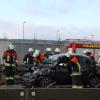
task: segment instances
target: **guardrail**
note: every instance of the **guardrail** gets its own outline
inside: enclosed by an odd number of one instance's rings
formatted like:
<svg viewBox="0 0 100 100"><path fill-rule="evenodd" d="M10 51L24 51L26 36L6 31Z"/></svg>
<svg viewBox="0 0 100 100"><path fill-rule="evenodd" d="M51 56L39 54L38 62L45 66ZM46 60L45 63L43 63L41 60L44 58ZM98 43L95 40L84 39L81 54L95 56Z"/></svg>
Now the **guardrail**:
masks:
<svg viewBox="0 0 100 100"><path fill-rule="evenodd" d="M36 100L100 100L100 89L35 89L36 95Z"/></svg>
<svg viewBox="0 0 100 100"><path fill-rule="evenodd" d="M15 100L100 100L100 89L66 89L68 88L62 89L57 88L59 89L57 89L51 88L53 89L41 89L43 88L39 89L37 88L33 89L25 88L27 89L18 88L20 89L14 88L0 88L0 100L12 100L10 99Z"/></svg>
<svg viewBox="0 0 100 100"><path fill-rule="evenodd" d="M12 88L8 87L10 88L4 87L2 88L0 88L0 100L27 100L29 99L25 99L25 90L23 89Z"/></svg>

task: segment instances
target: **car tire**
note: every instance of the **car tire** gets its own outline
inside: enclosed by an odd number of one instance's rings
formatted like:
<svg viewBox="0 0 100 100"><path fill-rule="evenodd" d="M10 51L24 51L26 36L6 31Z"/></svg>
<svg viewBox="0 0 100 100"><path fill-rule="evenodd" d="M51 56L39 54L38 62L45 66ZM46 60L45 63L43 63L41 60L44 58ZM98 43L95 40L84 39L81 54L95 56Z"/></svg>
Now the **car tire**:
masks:
<svg viewBox="0 0 100 100"><path fill-rule="evenodd" d="M90 87L95 88L100 88L100 79L96 76L94 76L90 78L90 83L89 81Z"/></svg>
<svg viewBox="0 0 100 100"><path fill-rule="evenodd" d="M51 87L51 86L53 82L52 78L47 76L40 76L38 79L38 86L40 87L47 88Z"/></svg>

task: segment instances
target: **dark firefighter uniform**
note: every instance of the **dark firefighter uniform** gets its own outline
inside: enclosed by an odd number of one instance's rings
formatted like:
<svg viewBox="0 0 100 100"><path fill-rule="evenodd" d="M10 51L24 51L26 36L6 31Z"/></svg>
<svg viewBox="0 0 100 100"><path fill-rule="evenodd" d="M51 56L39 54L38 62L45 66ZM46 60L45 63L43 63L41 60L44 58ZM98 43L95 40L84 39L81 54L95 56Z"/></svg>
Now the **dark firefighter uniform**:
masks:
<svg viewBox="0 0 100 100"><path fill-rule="evenodd" d="M96 65L96 63L95 59L93 55L89 55L91 56L87 56L89 57L91 61L94 66Z"/></svg>
<svg viewBox="0 0 100 100"><path fill-rule="evenodd" d="M90 55L89 57L93 65L93 70L95 73L96 67L95 69L96 63L95 59L93 55Z"/></svg>
<svg viewBox="0 0 100 100"><path fill-rule="evenodd" d="M24 64L33 64L34 62L33 57L33 53L30 53L26 54L23 60Z"/></svg>
<svg viewBox="0 0 100 100"><path fill-rule="evenodd" d="M45 58L48 59L51 55L52 57L52 52L51 54L52 49L50 48L46 48Z"/></svg>
<svg viewBox="0 0 100 100"><path fill-rule="evenodd" d="M95 71L96 62L94 57L89 50L86 50L84 53L86 57L90 58L91 61L93 65L93 70Z"/></svg>
<svg viewBox="0 0 100 100"><path fill-rule="evenodd" d="M59 54L61 53L61 49L60 48L56 48L54 54L54 55Z"/></svg>
<svg viewBox="0 0 100 100"><path fill-rule="evenodd" d="M78 61L77 57L73 56L71 57L69 63L68 61L66 66L71 68L72 84L72 88L82 88L82 83L81 74L80 65Z"/></svg>
<svg viewBox="0 0 100 100"><path fill-rule="evenodd" d="M51 56L52 56L51 52L46 52L45 54L45 58L47 58L47 59Z"/></svg>
<svg viewBox="0 0 100 100"><path fill-rule="evenodd" d="M14 82L14 73L13 69L14 71L14 66L15 68L18 61L17 56L17 55L16 51L12 49L8 49L10 50L5 51L3 55L4 66L5 68L4 72L5 76L6 84L13 84Z"/></svg>

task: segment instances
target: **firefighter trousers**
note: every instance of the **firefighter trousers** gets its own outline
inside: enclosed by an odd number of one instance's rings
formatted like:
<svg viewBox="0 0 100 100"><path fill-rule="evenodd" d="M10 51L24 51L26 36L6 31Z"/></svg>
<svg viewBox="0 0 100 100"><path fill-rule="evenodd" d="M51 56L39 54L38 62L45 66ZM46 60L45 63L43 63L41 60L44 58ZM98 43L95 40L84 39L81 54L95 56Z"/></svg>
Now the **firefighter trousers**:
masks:
<svg viewBox="0 0 100 100"><path fill-rule="evenodd" d="M72 78L72 88L83 88L81 75L73 75Z"/></svg>
<svg viewBox="0 0 100 100"><path fill-rule="evenodd" d="M7 67L9 66L5 66L5 70L4 71L6 83L8 85L13 85L14 83L14 74L13 67L11 66Z"/></svg>

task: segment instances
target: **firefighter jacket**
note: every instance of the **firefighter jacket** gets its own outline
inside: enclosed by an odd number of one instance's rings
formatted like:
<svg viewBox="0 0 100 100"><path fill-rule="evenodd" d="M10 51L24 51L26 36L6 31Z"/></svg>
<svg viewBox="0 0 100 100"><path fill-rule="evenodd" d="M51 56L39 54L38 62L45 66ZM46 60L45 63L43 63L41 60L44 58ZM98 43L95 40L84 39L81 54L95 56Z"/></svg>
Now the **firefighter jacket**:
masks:
<svg viewBox="0 0 100 100"><path fill-rule="evenodd" d="M88 57L90 60L93 66L93 70L95 71L96 70L95 65L96 67L96 62L94 56L92 54L90 55L85 56Z"/></svg>
<svg viewBox="0 0 100 100"><path fill-rule="evenodd" d="M42 53L41 52L39 56L34 58L34 60L38 65L41 61L41 60L45 58L45 55Z"/></svg>
<svg viewBox="0 0 100 100"><path fill-rule="evenodd" d="M89 57L93 65L96 66L96 62L94 56L93 55L89 55L91 56Z"/></svg>
<svg viewBox="0 0 100 100"><path fill-rule="evenodd" d="M33 54L31 53L29 53L25 55L23 59L24 64L33 64L34 60L33 59Z"/></svg>
<svg viewBox="0 0 100 100"><path fill-rule="evenodd" d="M71 67L71 72L72 72L71 76L77 75L81 75L81 70L80 65L78 61L77 57L73 56L73 58L72 56L69 62L67 62L67 67Z"/></svg>
<svg viewBox="0 0 100 100"><path fill-rule="evenodd" d="M51 52L47 52L46 51L45 56L47 59L51 56L52 56Z"/></svg>
<svg viewBox="0 0 100 100"><path fill-rule="evenodd" d="M3 57L4 65L9 67L10 66L16 66L16 65L18 62L17 54L15 50L8 49L10 50L5 51L3 55Z"/></svg>

